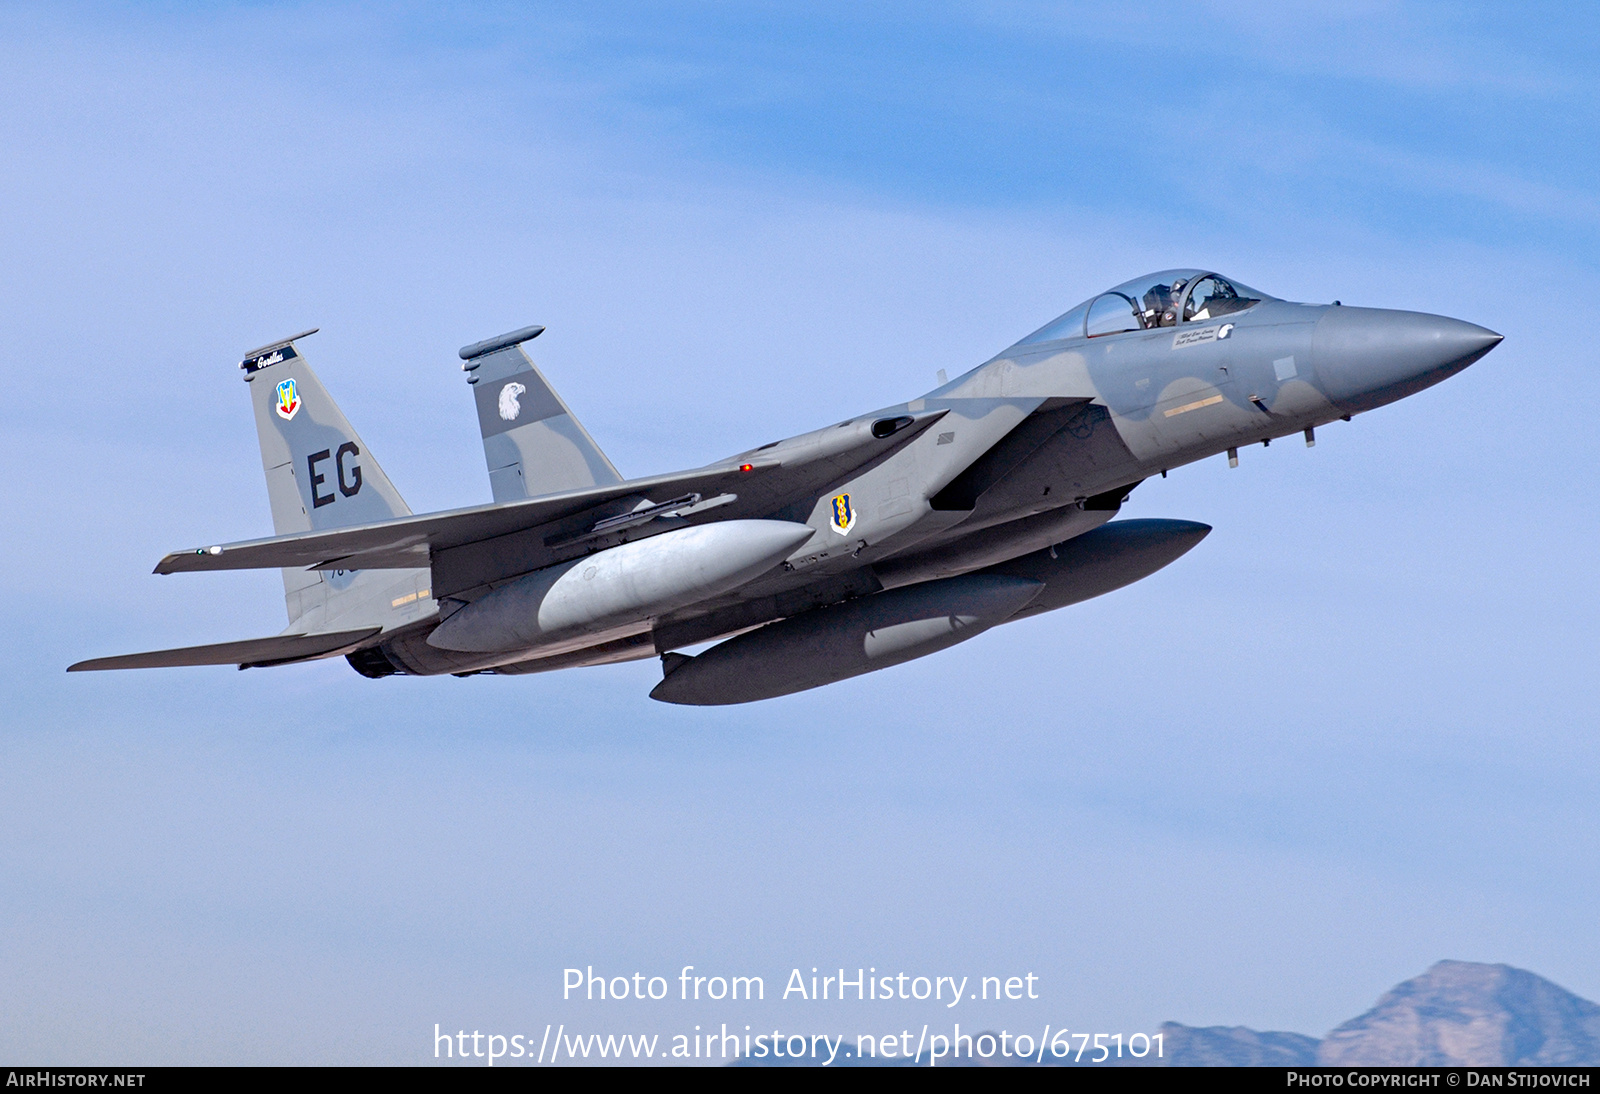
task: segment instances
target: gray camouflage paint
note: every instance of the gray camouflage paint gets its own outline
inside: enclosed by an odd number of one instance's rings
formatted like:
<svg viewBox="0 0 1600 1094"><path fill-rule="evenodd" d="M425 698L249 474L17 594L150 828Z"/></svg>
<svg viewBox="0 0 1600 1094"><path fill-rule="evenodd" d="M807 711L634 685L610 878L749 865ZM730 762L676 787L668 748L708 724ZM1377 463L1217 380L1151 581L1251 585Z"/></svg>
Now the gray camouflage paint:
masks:
<svg viewBox="0 0 1600 1094"><path fill-rule="evenodd" d="M469 371L494 501L508 502L586 487L619 483L624 480L518 344L513 344L466 358L465 369Z"/></svg>
<svg viewBox="0 0 1600 1094"><path fill-rule="evenodd" d="M350 536L313 540L322 553L349 541L353 574L319 553L317 567L284 569L293 635L381 628L347 656L363 674L522 673L664 655L669 674L657 692L668 701L721 702L797 690L782 681L765 688L717 683L714 664L737 665L740 680L750 676L750 651L781 648L784 661L813 658L789 671L812 686L930 652L993 626L1108 591L1168 564L1204 536L1207 526L1177 521L1109 521L1126 493L1146 477L1244 446L1293 435L1402 398L1466 368L1500 341L1500 336L1470 323L1418 313L1293 303L1240 292L1256 303L1212 317L1212 296L1193 321L1179 322L1179 297L1163 316L1154 305L1128 330L1089 337L1090 303L923 397L740 454L709 468L642 484L634 494L519 345L543 328L531 328L464 348L496 503L572 493L555 516L475 541L470 530L478 510L415 519L291 343L246 360L274 521L285 552L321 530L351 528ZM728 593L593 633L592 644L473 653L441 649L426 640L444 617L533 571L681 527L739 519L787 521L812 531L781 564ZM891 658L865 656L870 635L844 636L833 622L936 608L941 587L999 605L958 626L917 623ZM274 540L169 556L161 571L250 565L219 556L237 546L272 555ZM674 492L737 468L759 472L710 499ZM699 669L673 650L737 634ZM291 419L277 412L276 384L293 377L303 404ZM158 654L86 662L76 668L137 667ZM226 647L242 663L289 659L274 645L271 657L251 658L246 643ZM372 547L375 532L358 526L392 522L394 542ZM471 554L473 578L457 579L450 560ZM431 551L432 567L408 568L406 551ZM1202 285L1201 271L1170 271L1158 277ZM326 636L305 648L305 657L328 656ZM1009 603L1019 581L1040 591ZM994 581L960 584L962 575L992 575Z"/></svg>
<svg viewBox="0 0 1600 1094"><path fill-rule="evenodd" d="M280 535L378 522L409 515L411 511L293 343L260 350L240 364L249 385L275 532ZM343 631L365 626L392 626L397 618L415 618L432 608L431 601L418 606L417 592L428 589L428 570L313 570L286 567L282 570L290 625L285 634ZM288 415L280 411L279 388L292 381L298 402ZM392 603L409 595L410 601L398 610Z"/></svg>

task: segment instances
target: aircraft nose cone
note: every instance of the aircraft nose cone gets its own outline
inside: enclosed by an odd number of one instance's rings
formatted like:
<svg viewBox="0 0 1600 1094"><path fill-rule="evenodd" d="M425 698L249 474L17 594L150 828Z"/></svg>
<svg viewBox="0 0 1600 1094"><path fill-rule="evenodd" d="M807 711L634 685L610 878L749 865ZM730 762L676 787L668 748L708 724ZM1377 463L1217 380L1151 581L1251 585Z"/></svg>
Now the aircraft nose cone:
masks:
<svg viewBox="0 0 1600 1094"><path fill-rule="evenodd" d="M1327 395L1335 404L1352 413L1384 405L1431 386L1466 368L1496 346L1504 336L1472 323L1424 313L1333 306L1317 323L1313 346L1317 375Z"/></svg>

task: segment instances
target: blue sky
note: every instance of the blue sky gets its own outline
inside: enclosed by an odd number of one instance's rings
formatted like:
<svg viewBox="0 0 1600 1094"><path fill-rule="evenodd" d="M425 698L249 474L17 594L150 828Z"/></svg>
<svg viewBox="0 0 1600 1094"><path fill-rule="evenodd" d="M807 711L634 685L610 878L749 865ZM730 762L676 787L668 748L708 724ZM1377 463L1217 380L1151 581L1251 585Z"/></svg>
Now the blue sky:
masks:
<svg viewBox="0 0 1600 1094"><path fill-rule="evenodd" d="M0 788L0 1056L49 1062L412 1061L428 1057L432 1025L514 1031L562 1021L615 1032L727 1021L870 1033L858 1010L582 1009L558 1000L564 966L672 972L685 963L781 978L798 965L1040 973L1042 1001L971 1015L974 1024L1133 1031L1168 1019L1323 1032L1439 958L1511 962L1599 999L1594 547L1596 353L1585 314L1600 295L1593 14L1562 6L1186 5L483 5L0 6L0 358L14 410L0 426L10 524ZM1126 513L1205 520L1217 529L1192 555L1140 585L888 672L755 707L696 712L651 703L651 662L522 679L364 681L342 665L66 677L81 657L273 633L283 625L277 575L150 576L166 549L270 528L249 411L233 365L246 348L318 324L304 351L416 510L489 499L455 347L505 329L544 322L537 360L625 474L683 468L927 390L1106 285L1176 265L1209 265L1288 298L1416 308L1481 322L1508 336L1488 359L1437 389L1293 444L1195 466L1139 488ZM916 1006L881 1022L930 1021Z"/></svg>

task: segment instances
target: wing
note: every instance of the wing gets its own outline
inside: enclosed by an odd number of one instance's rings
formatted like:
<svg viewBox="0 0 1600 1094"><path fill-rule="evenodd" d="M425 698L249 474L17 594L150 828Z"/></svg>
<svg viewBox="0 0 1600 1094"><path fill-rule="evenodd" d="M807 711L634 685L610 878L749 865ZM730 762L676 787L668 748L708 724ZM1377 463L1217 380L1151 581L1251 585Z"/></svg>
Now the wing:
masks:
<svg viewBox="0 0 1600 1094"><path fill-rule="evenodd" d="M522 502L480 506L327 531L287 535L168 553L154 569L157 574L283 567L322 569L408 568L428 565L429 553L557 523L566 518L633 495L698 488L720 493L724 487L768 468L746 465L750 469L724 468L705 473L642 479L603 488L575 491Z"/></svg>
<svg viewBox="0 0 1600 1094"><path fill-rule="evenodd" d="M374 627L360 630L304 635L287 635L86 660L69 666L67 672L125 669L238 664L241 668L261 666L333 656L352 650L364 640L378 633L381 628Z"/></svg>
<svg viewBox="0 0 1600 1094"><path fill-rule="evenodd" d="M946 414L944 409L861 419L782 442L704 469L577 490L522 501L399 518L364 525L203 547L167 554L154 569L158 573L289 567L325 570L433 567L433 597L447 596L582 554L594 541L667 516L695 520L700 513L716 509L715 520L760 515L820 489L850 471L890 455Z"/></svg>

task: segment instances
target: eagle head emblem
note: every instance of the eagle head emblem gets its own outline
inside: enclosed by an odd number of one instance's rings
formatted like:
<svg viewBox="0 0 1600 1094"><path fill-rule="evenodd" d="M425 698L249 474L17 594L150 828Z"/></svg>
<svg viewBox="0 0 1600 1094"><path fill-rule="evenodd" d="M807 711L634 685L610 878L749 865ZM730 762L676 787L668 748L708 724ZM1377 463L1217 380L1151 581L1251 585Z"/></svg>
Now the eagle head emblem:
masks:
<svg viewBox="0 0 1600 1094"><path fill-rule="evenodd" d="M501 389L498 399L498 413L502 420L511 421L518 417L520 411L519 396L527 391L526 387L520 383L512 382L507 384Z"/></svg>

